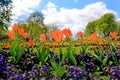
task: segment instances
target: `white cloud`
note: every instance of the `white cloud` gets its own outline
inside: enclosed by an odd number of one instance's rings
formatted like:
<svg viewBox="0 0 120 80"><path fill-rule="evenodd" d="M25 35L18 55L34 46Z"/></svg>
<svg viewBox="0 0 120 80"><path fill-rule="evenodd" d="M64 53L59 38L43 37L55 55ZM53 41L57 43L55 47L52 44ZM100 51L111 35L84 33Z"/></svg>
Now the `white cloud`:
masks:
<svg viewBox="0 0 120 80"><path fill-rule="evenodd" d="M24 21L26 20L25 18L27 18L31 12L32 13L34 11L33 9L34 9L40 6L40 3L42 2L42 0L12 0L13 1L13 9L12 9L12 14L15 14L12 16L13 21L12 21L13 23L19 20L20 21L24 20ZM23 15L24 17L22 17ZM24 19L23 19L24 18Z"/></svg>
<svg viewBox="0 0 120 80"><path fill-rule="evenodd" d="M69 9L63 7L58 9L57 10L57 6L54 3L50 2L49 2L44 10L42 10L42 12L45 16L44 23L47 24L54 24L58 25L60 29L62 29L66 27L70 28L72 30L73 34L76 34L76 32L82 30L80 31L84 31L85 27L86 26L88 22L95 20L101 17L103 14L108 13L112 13L116 14L117 13L111 10L107 9L106 4L102 3L104 2L99 2L91 4L90 4L86 6L82 9L75 9L77 8Z"/></svg>

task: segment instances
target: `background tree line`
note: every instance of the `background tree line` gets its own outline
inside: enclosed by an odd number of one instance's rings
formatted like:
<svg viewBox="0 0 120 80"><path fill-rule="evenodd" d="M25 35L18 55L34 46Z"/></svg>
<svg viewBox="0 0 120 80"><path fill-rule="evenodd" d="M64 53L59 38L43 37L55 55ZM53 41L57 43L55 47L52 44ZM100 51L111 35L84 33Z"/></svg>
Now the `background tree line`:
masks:
<svg viewBox="0 0 120 80"><path fill-rule="evenodd" d="M88 23L86 27L85 34L87 36L88 36L93 33L96 32L99 36L104 37L108 37L110 32L112 32L116 31L120 33L120 21L116 21L116 19L114 15L115 14L109 13L107 13L105 14L99 18L99 19Z"/></svg>
<svg viewBox="0 0 120 80"><path fill-rule="evenodd" d="M115 31L117 31L119 34L120 36L120 21L116 21L115 15L111 13L106 13L108 14L105 14L99 18L99 19L88 23L87 25L84 34L85 32L85 36L89 36L91 34L95 32L100 36L102 37L106 37L109 36L109 33ZM46 35L49 40L49 34L51 31L58 30L58 27L54 24L45 25L43 19L44 21L44 15L40 12L35 12L31 13L27 20L27 22L22 22L18 23L19 25L19 27L24 28L27 33L28 31L28 35L29 34L31 38L35 38L37 40L39 37L40 33L42 33L46 34ZM8 27L11 25L9 25L11 21L11 15L12 17L11 10L13 8L12 5L12 1L10 0L0 0L0 38L4 38L7 31L8 31Z"/></svg>

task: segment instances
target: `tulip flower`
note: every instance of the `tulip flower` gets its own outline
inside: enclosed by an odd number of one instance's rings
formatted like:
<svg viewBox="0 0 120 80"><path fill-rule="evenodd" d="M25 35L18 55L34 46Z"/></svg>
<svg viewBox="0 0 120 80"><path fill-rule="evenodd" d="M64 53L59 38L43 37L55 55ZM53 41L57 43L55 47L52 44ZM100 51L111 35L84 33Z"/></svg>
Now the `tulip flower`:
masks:
<svg viewBox="0 0 120 80"><path fill-rule="evenodd" d="M57 42L60 42L62 40L63 36L62 32L58 31L54 31L50 33L51 38Z"/></svg>
<svg viewBox="0 0 120 80"><path fill-rule="evenodd" d="M90 38L93 40L98 40L98 35L95 33L94 33L90 35Z"/></svg>
<svg viewBox="0 0 120 80"><path fill-rule="evenodd" d="M28 45L31 46L34 44L34 40L30 39L28 41Z"/></svg>
<svg viewBox="0 0 120 80"><path fill-rule="evenodd" d="M40 34L40 40L42 43L46 42L46 38L45 34Z"/></svg>
<svg viewBox="0 0 120 80"><path fill-rule="evenodd" d="M7 37L8 35L9 39L14 40L15 36L14 32L8 32Z"/></svg>
<svg viewBox="0 0 120 80"><path fill-rule="evenodd" d="M18 25L16 24L15 23L12 27L13 30L16 31L19 29Z"/></svg>
<svg viewBox="0 0 120 80"><path fill-rule="evenodd" d="M18 30L19 34L22 35L24 34L24 29L22 28Z"/></svg>
<svg viewBox="0 0 120 80"><path fill-rule="evenodd" d="M118 34L118 32L110 32L110 35L113 39L114 37L115 39Z"/></svg>
<svg viewBox="0 0 120 80"><path fill-rule="evenodd" d="M27 38L28 36L28 34L27 33L23 33L22 37L23 35L23 38Z"/></svg>
<svg viewBox="0 0 120 80"><path fill-rule="evenodd" d="M72 33L70 29L68 28L69 29L66 28L62 30L62 31L67 38L70 38L72 35Z"/></svg>
<svg viewBox="0 0 120 80"><path fill-rule="evenodd" d="M80 30L77 34L80 38L83 38L83 34Z"/></svg>

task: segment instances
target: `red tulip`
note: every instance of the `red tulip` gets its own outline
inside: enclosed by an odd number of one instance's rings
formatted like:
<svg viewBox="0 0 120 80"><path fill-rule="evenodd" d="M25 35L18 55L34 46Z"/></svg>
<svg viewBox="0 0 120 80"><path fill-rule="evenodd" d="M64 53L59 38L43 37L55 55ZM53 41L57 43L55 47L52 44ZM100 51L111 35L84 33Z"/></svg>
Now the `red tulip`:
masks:
<svg viewBox="0 0 120 80"><path fill-rule="evenodd" d="M79 37L83 38L83 34L80 30L77 34Z"/></svg>
<svg viewBox="0 0 120 80"><path fill-rule="evenodd" d="M28 45L31 46L34 44L34 40L30 39L28 41Z"/></svg>

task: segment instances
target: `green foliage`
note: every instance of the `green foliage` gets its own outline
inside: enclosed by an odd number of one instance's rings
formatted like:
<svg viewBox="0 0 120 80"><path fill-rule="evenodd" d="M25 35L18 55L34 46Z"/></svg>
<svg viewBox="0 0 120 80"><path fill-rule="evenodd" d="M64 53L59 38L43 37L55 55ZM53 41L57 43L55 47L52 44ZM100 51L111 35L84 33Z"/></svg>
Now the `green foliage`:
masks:
<svg viewBox="0 0 120 80"><path fill-rule="evenodd" d="M11 15L12 3L11 5L12 1L10 0L1 0L0 3L0 26L2 23L2 25L6 24L6 23L11 21L11 18L10 18L12 14Z"/></svg>
<svg viewBox="0 0 120 80"><path fill-rule="evenodd" d="M64 53L63 54L63 50L60 46L59 51L59 58L60 62L59 60L60 64L61 66L62 64L65 60L67 56L66 52Z"/></svg>
<svg viewBox="0 0 120 80"><path fill-rule="evenodd" d="M107 61L109 61L109 57L110 53L107 53L107 57L106 55L102 62L102 66L107 66L109 62Z"/></svg>
<svg viewBox="0 0 120 80"><path fill-rule="evenodd" d="M117 25L118 35L120 35L120 19L118 22L117 20Z"/></svg>
<svg viewBox="0 0 120 80"><path fill-rule="evenodd" d="M11 15L12 3L11 5L12 1L10 0L0 0L0 39L6 39L7 37L6 36L6 32L8 29L7 30L8 24L11 20L11 18L10 18L12 14Z"/></svg>
<svg viewBox="0 0 120 80"><path fill-rule="evenodd" d="M115 46L113 45L111 45L110 48L112 55L113 63L116 65L120 64L119 63L119 59L118 61L116 55L115 57L115 52L117 52L117 50Z"/></svg>
<svg viewBox="0 0 120 80"><path fill-rule="evenodd" d="M118 60L115 54L117 51L116 47L114 45L110 45L110 50L105 52L103 48L102 49L102 45L100 50L93 50L95 51L90 53L94 56L93 57L97 58L100 62L102 67L105 66L115 64L115 65L119 65L119 58ZM103 56L106 52L106 57L105 55L103 59ZM111 57L111 58L110 59L110 57Z"/></svg>
<svg viewBox="0 0 120 80"><path fill-rule="evenodd" d="M108 63L110 53L106 53L106 55L104 59L103 57L104 51L102 47L101 48L100 50L93 50L95 51L90 53L102 63L101 66L105 66L109 64Z"/></svg>
<svg viewBox="0 0 120 80"><path fill-rule="evenodd" d="M36 48L34 48L34 52L38 53L37 54L37 57L41 65L45 65L45 64L48 59L49 51L49 49L45 48L47 47L41 44Z"/></svg>
<svg viewBox="0 0 120 80"><path fill-rule="evenodd" d="M116 52L117 50L115 46L116 45L111 45L110 48L111 52Z"/></svg>
<svg viewBox="0 0 120 80"><path fill-rule="evenodd" d="M2 52L2 47L0 42L0 52Z"/></svg>
<svg viewBox="0 0 120 80"><path fill-rule="evenodd" d="M111 13L107 13L105 14L99 19L89 23L88 24L86 28L86 32L85 30L87 36L88 36L92 33L96 32L97 33L101 36L104 37L102 36L106 37L109 36L109 33L115 31L117 31L117 24L115 20L115 16Z"/></svg>
<svg viewBox="0 0 120 80"><path fill-rule="evenodd" d="M9 60L11 60L16 64L17 64L23 53L25 49L25 47L20 47L20 41L16 40L14 40L11 44L10 51L10 53L11 57L10 55Z"/></svg>
<svg viewBox="0 0 120 80"><path fill-rule="evenodd" d="M81 46L80 53L81 54L86 54L89 47L88 45L84 45L86 46Z"/></svg>
<svg viewBox="0 0 120 80"><path fill-rule="evenodd" d="M96 23L95 22L97 21L92 21L94 22L89 22L86 27L85 34L85 36L89 36L91 34L95 32Z"/></svg>
<svg viewBox="0 0 120 80"><path fill-rule="evenodd" d="M28 24L23 23L19 23L19 27L22 28L24 28L25 32L27 32L29 36L29 38L33 38L34 40L39 41L39 35L42 33L47 34L48 30L48 28L44 25L40 25L31 21L29 22L28 23Z"/></svg>
<svg viewBox="0 0 120 80"><path fill-rule="evenodd" d="M53 70L53 75L57 77L61 77L60 78L65 74L66 70L66 68L60 64L57 64L53 58L52 56L50 59L50 60ZM63 56L64 56L64 55L63 54ZM60 61L60 63L61 63L61 62Z"/></svg>
<svg viewBox="0 0 120 80"><path fill-rule="evenodd" d="M0 39L2 40L7 39L7 37L6 32L7 34L8 29L7 25L3 24L0 24Z"/></svg>
<svg viewBox="0 0 120 80"><path fill-rule="evenodd" d="M72 64L77 65L77 62L74 56L75 52L75 50L74 46L68 46L67 49L67 58Z"/></svg>
<svg viewBox="0 0 120 80"><path fill-rule="evenodd" d="M40 12L35 12L31 13L28 19L28 22L32 22L31 21L37 24L41 25L45 24L43 23L44 15Z"/></svg>
<svg viewBox="0 0 120 80"><path fill-rule="evenodd" d="M67 57L67 53L65 53L67 52L63 53L62 48L59 48L59 56L58 54L59 59L59 63L56 63L55 59L54 61L54 57L50 57L50 61L53 69L53 75L57 77L61 77L60 78L65 74L66 70L65 66L62 65L62 64L65 60Z"/></svg>

